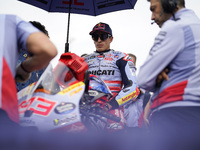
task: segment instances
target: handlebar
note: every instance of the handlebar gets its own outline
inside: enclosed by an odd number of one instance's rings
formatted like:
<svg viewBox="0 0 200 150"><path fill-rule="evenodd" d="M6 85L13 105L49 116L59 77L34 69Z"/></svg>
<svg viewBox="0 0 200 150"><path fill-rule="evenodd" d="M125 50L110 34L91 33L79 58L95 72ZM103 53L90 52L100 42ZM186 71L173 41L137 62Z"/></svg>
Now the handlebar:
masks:
<svg viewBox="0 0 200 150"><path fill-rule="evenodd" d="M95 111L97 114L102 116L108 119L112 120L116 122L120 122L121 118L111 114L108 112L100 108L96 108L98 109L95 109Z"/></svg>
<svg viewBox="0 0 200 150"><path fill-rule="evenodd" d="M109 112L106 111L101 108L100 106L96 105L90 106L92 105L88 105L84 107L83 108L83 104L82 107L80 107L82 113L84 110L84 114L88 112L88 114L91 113L94 115L99 115L108 119L112 120L116 122L120 122L121 118L109 113Z"/></svg>

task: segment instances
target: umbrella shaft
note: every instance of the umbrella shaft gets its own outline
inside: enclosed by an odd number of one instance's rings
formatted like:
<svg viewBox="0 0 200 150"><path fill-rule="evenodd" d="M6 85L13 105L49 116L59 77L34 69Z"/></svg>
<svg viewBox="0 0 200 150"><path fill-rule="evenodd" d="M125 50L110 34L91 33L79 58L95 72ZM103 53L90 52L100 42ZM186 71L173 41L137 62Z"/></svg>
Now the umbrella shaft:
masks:
<svg viewBox="0 0 200 150"><path fill-rule="evenodd" d="M69 33L70 21L71 7L72 0L69 0L69 6L68 19L67 33L67 38L65 46L65 52L69 52Z"/></svg>

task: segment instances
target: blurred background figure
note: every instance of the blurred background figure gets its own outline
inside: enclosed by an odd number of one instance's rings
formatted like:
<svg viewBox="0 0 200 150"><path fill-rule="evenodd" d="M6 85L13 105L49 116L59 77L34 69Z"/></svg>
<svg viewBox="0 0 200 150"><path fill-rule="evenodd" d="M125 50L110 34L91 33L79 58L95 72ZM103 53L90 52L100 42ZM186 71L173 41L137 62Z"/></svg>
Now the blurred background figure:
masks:
<svg viewBox="0 0 200 150"><path fill-rule="evenodd" d="M134 54L130 53L127 54L131 57L131 58L136 68L136 62L137 58Z"/></svg>

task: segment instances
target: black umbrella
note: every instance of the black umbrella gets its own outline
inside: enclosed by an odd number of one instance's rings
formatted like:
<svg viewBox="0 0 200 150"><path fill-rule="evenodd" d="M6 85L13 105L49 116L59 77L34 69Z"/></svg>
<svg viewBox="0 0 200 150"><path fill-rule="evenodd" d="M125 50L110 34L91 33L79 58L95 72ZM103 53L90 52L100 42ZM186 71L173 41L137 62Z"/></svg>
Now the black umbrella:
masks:
<svg viewBox="0 0 200 150"><path fill-rule="evenodd" d="M137 1L138 0L17 0L40 8L45 10L49 12L55 12L68 13L68 20L67 35L67 39L65 45L65 52L68 52L69 50L69 41L68 43L69 37L70 15L71 13L88 15L95 16L111 12L128 9L133 9Z"/></svg>

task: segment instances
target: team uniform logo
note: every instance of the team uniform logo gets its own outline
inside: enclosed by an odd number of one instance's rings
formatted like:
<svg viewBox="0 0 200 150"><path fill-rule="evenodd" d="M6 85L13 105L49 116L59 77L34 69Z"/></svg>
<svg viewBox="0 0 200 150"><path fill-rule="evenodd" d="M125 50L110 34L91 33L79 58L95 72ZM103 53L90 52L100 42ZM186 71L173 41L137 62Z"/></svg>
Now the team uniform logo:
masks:
<svg viewBox="0 0 200 150"><path fill-rule="evenodd" d="M120 56L118 55L114 55L114 58L118 58Z"/></svg>
<svg viewBox="0 0 200 150"><path fill-rule="evenodd" d="M109 61L113 61L113 58L107 57L104 58L104 59Z"/></svg>
<svg viewBox="0 0 200 150"><path fill-rule="evenodd" d="M161 31L155 39L155 40L154 44L149 53L149 55L153 55L158 49L159 51L159 48L162 42L165 38L167 34L167 32L163 31Z"/></svg>
<svg viewBox="0 0 200 150"><path fill-rule="evenodd" d="M90 74L97 75L114 75L115 71L116 70L92 70L94 71L89 71Z"/></svg>
<svg viewBox="0 0 200 150"><path fill-rule="evenodd" d="M105 57L103 56L105 55L99 55L96 57L101 58Z"/></svg>
<svg viewBox="0 0 200 150"><path fill-rule="evenodd" d="M105 24L98 23L94 28L94 30L105 30Z"/></svg>

